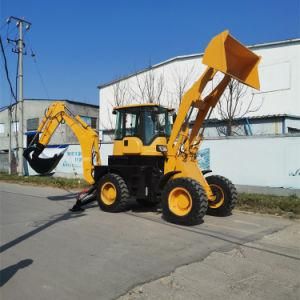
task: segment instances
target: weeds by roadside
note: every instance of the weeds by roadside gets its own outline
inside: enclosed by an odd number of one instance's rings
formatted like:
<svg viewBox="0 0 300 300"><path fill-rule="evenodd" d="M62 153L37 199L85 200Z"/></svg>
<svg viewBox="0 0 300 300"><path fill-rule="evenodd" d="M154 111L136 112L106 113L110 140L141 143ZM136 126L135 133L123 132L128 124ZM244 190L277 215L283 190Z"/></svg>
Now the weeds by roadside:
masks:
<svg viewBox="0 0 300 300"><path fill-rule="evenodd" d="M84 179L73 179L57 177L49 176L24 176L24 177L16 175L9 175L4 173L0 173L0 181L4 181L9 182L21 184L37 185L42 186L50 186L60 188L83 188L88 187L88 183L85 182Z"/></svg>
<svg viewBox="0 0 300 300"><path fill-rule="evenodd" d="M252 194L240 193L238 196L238 202L236 208L241 210L261 213L277 215L287 216L291 218L300 218L300 199L296 195L286 196L279 196L259 194Z"/></svg>

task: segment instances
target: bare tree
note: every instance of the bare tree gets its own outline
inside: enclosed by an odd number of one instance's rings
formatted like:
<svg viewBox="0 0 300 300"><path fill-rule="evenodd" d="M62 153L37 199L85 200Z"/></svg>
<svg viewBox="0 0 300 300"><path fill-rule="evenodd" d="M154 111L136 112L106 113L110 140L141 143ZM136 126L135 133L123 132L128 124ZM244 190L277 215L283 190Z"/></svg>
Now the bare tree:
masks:
<svg viewBox="0 0 300 300"><path fill-rule="evenodd" d="M136 73L135 77L136 81L136 88L131 87L130 89L131 101L139 103L160 103L162 94L164 90L164 74L160 74L158 77L155 73L154 70L149 68L150 69L143 73L142 74Z"/></svg>
<svg viewBox="0 0 300 300"><path fill-rule="evenodd" d="M250 101L246 104L245 97L248 90L247 86L232 78L223 96L217 105L217 110L222 120L225 124L225 126L220 126L217 128L220 134L228 136L237 135L241 135L241 129L236 120L245 117L247 114L258 111L262 107L262 102L257 104L254 103L254 94L252 93Z"/></svg>
<svg viewBox="0 0 300 300"><path fill-rule="evenodd" d="M113 134L113 130L115 126L115 119L113 115L112 117L111 111L113 107L118 106L126 105L130 103L160 103L163 91L164 91L164 74L156 75L152 69L150 69L145 72L141 74L137 73L135 75L136 85L131 84L126 80L119 80L113 84L112 89L112 95L111 100L109 103L109 107L107 107L107 117L105 122L101 121L101 126L109 137L112 138Z"/></svg>
<svg viewBox="0 0 300 300"><path fill-rule="evenodd" d="M174 70L172 74L172 78L173 88L172 92L173 96L168 102L172 102L167 104L169 105L167 106L174 107L178 108L180 104L183 96L187 89L191 84L194 77L195 64L192 64L194 65L188 67L184 70L176 68Z"/></svg>
<svg viewBox="0 0 300 300"><path fill-rule="evenodd" d="M119 106L126 105L128 102L130 96L129 95L128 82L125 80L118 80L113 86L113 106Z"/></svg>
<svg viewBox="0 0 300 300"><path fill-rule="evenodd" d="M120 80L116 81L117 82L113 84L112 89L112 101L109 101L109 107L106 108L107 117L106 122L101 121L101 126L109 137L112 139L114 134L113 135L113 130L115 126L115 119L112 114L112 111L114 107L126 105L128 102L130 98L128 83L126 80L121 80L121 77Z"/></svg>

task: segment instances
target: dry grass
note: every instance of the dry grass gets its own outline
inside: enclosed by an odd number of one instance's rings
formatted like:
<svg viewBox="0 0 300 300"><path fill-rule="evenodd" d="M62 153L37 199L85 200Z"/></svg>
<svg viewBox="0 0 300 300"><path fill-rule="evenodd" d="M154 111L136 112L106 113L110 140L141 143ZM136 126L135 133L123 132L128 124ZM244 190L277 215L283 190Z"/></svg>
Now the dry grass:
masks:
<svg viewBox="0 0 300 300"><path fill-rule="evenodd" d="M300 218L300 199L296 195L286 196L279 196L259 194L252 194L240 193L238 196L238 202L235 208L242 210L276 215L280 215L297 218Z"/></svg>
<svg viewBox="0 0 300 300"><path fill-rule="evenodd" d="M35 185L44 186L50 186L60 188L83 188L88 186L88 183L85 182L84 179L73 179L57 177L49 176L24 176L24 177L16 175L9 175L4 173L0 173L0 181L4 181L9 182L21 184Z"/></svg>

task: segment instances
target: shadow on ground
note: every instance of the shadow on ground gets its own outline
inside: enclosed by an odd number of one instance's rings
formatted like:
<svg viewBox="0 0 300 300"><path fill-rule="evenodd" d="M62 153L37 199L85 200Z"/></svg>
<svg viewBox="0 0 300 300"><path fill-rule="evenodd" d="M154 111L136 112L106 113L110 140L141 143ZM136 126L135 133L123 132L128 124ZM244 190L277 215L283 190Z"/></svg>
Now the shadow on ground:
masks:
<svg viewBox="0 0 300 300"><path fill-rule="evenodd" d="M38 226L36 228L28 232L5 244L0 246L0 253L1 253L31 237L37 234L51 226L59 222L68 220L80 217L87 215L81 212L73 213L68 211L67 213L55 215L51 217L46 220L42 220L39 225L37 222L34 226Z"/></svg>
<svg viewBox="0 0 300 300"><path fill-rule="evenodd" d="M1 270L0 271L0 287L4 286L18 271L19 270L27 267L33 263L33 260L31 259L25 259L13 265L7 267Z"/></svg>

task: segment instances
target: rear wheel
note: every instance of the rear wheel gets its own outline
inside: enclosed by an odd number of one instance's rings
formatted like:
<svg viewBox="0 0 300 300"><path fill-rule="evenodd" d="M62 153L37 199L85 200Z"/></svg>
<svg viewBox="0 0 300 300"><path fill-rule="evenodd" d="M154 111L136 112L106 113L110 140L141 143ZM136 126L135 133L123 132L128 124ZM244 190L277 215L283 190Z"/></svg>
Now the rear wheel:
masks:
<svg viewBox="0 0 300 300"><path fill-rule="evenodd" d="M189 225L195 225L201 223L203 218L206 214L207 208L208 203L206 193L198 182L190 178L178 178L169 181L166 185L163 191L162 196L162 207L163 215L166 220L176 224Z"/></svg>
<svg viewBox="0 0 300 300"><path fill-rule="evenodd" d="M214 195L213 201L208 201L208 213L212 215L223 216L230 215L237 202L237 192L235 186L226 178L221 176L215 175L205 177Z"/></svg>
<svg viewBox="0 0 300 300"><path fill-rule="evenodd" d="M105 211L112 212L119 212L125 210L127 204L129 199L129 193L128 188L123 178L116 174L112 173L108 173L102 177L99 181L97 189L97 201L100 208Z"/></svg>

